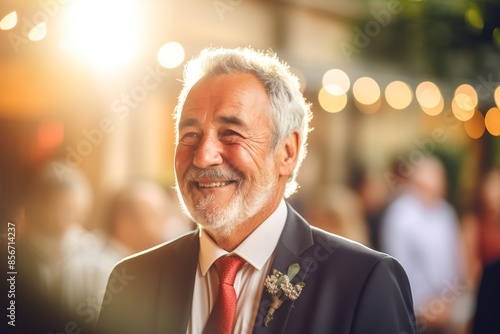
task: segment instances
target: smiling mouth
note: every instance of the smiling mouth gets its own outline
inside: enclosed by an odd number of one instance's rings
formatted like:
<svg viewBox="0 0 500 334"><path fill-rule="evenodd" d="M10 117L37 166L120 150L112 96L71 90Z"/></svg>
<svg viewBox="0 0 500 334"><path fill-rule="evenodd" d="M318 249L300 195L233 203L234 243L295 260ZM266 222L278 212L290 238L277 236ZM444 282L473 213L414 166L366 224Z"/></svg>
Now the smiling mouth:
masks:
<svg viewBox="0 0 500 334"><path fill-rule="evenodd" d="M229 184L235 182L233 181L224 181L222 182L196 182L197 186L200 188L213 188L225 186Z"/></svg>

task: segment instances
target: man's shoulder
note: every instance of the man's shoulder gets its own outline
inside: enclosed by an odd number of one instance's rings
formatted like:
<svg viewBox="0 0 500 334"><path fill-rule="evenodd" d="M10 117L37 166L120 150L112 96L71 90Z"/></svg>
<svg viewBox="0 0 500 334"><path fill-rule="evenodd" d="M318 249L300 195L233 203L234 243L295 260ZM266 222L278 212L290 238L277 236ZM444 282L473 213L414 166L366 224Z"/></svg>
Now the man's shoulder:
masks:
<svg viewBox="0 0 500 334"><path fill-rule="evenodd" d="M361 260L369 262L376 262L384 258L391 257L386 254L376 251L362 244L335 234L330 233L318 228L311 226L312 235L315 246L314 253L318 253L321 248L330 254L344 258L348 258L352 261L357 260Z"/></svg>
<svg viewBox="0 0 500 334"><path fill-rule="evenodd" d="M296 234L299 233L301 239L306 238L309 234L312 241L312 246L308 247L304 255L312 259L319 264L323 263L329 266L334 263L347 262L354 263L355 260L361 265L365 264L370 266L385 258L392 258L386 254L379 252L359 243L335 234L323 230L312 225L299 214L289 205L289 223L293 223L294 227L290 229Z"/></svg>
<svg viewBox="0 0 500 334"><path fill-rule="evenodd" d="M196 230L187 233L175 239L163 243L153 247L129 256L118 262L116 266L135 267L139 269L146 267L152 268L153 267L160 263L164 264L170 262L176 262L182 260L174 254L182 255L197 250L198 244L198 231Z"/></svg>

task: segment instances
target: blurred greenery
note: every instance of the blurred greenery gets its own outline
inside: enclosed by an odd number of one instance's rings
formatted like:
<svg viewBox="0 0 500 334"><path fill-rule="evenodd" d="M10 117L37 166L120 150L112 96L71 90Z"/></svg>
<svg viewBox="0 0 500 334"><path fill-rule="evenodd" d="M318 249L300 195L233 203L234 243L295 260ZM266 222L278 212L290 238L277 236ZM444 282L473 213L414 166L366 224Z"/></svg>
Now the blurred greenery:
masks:
<svg viewBox="0 0 500 334"><path fill-rule="evenodd" d="M377 21L376 14L388 9L391 4L399 4L402 8L402 12L391 15L389 23L381 26L380 34L372 37L369 46L358 56L384 62L388 62L395 67L408 72L430 75L443 78L476 80L480 76L495 73L500 69L500 0L388 0L368 1L366 15L354 24L363 30L370 21Z"/></svg>

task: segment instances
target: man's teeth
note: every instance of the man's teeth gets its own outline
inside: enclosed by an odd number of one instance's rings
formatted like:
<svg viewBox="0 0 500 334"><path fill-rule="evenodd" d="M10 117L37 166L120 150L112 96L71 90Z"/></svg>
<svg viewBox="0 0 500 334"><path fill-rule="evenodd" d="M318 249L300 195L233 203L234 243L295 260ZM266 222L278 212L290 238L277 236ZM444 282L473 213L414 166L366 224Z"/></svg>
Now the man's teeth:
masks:
<svg viewBox="0 0 500 334"><path fill-rule="evenodd" d="M200 182L198 183L199 187L206 188L217 187L224 186L230 183L230 181L226 181L224 182L218 182L202 183Z"/></svg>

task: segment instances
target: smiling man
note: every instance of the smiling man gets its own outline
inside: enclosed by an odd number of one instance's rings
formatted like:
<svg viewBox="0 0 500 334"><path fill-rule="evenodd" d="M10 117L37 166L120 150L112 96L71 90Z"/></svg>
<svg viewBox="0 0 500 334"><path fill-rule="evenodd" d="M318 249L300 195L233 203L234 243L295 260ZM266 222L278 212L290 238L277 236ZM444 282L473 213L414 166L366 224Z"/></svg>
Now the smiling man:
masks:
<svg viewBox="0 0 500 334"><path fill-rule="evenodd" d="M250 49L207 49L187 65L184 84L176 111L176 135L175 171L179 198L186 212L200 226L196 231L173 241L124 260L113 271L130 278L119 291L109 284L98 323L103 333L406 333L415 333L413 308L407 276L396 260L355 243L312 227L283 200L297 190L296 175L305 154L310 108L301 93L297 79L275 55L260 53ZM276 270L289 276L276 277Z"/></svg>

